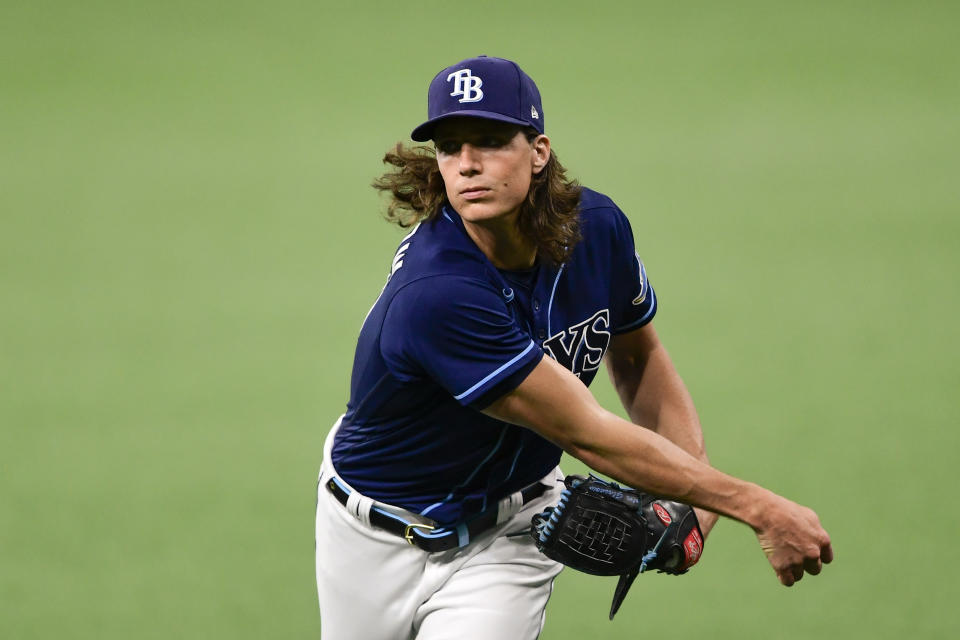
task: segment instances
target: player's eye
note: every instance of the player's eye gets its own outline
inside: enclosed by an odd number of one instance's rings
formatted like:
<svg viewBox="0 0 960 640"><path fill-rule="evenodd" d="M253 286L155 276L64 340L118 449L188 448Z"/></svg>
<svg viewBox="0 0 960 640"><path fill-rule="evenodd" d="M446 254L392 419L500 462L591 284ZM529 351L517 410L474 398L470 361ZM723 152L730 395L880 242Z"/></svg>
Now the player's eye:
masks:
<svg viewBox="0 0 960 640"><path fill-rule="evenodd" d="M507 141L503 137L499 136L492 135L483 137L479 142L480 146L488 148L499 148L504 147Z"/></svg>
<svg viewBox="0 0 960 640"><path fill-rule="evenodd" d="M435 143L435 146L438 152L445 155L453 155L458 153L461 145L459 142L452 140L440 140Z"/></svg>

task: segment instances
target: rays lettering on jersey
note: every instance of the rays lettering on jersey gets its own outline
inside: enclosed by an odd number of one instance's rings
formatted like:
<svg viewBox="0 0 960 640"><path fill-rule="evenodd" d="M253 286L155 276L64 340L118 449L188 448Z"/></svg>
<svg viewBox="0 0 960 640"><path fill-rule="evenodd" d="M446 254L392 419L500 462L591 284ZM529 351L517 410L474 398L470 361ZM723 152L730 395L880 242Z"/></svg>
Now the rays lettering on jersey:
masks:
<svg viewBox="0 0 960 640"><path fill-rule="evenodd" d="M597 370L611 339L609 313L609 309L602 309L589 318L552 336L543 343L544 350L559 363L579 377L582 372Z"/></svg>

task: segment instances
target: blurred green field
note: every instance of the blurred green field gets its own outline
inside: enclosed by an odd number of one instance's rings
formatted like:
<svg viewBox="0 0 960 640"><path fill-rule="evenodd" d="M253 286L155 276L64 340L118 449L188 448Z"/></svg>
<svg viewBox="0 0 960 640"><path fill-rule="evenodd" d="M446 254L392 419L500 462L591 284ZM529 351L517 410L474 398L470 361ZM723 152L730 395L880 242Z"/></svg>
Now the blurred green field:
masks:
<svg viewBox="0 0 960 640"><path fill-rule="evenodd" d="M602 638L955 638L960 632L956 603L958 451L960 206L960 5L953 2L671 3L444 3L146 2L4 3L0 15L0 632L2 638L318 638L313 559L314 484L325 432L345 406L355 333L381 286L400 232L383 222L370 183L384 150L422 120L428 79L445 65L480 52L514 58L537 80L543 94L547 129L562 160L585 184L611 195L628 214L662 306L656 324L698 403L713 464L815 507L833 538L838 560L822 576L782 589L746 526L721 521L698 568L682 579L647 575L638 581L614 623L605 620L615 581L564 573L548 609L544 640ZM594 391L607 407L617 406L608 381L599 379Z"/></svg>

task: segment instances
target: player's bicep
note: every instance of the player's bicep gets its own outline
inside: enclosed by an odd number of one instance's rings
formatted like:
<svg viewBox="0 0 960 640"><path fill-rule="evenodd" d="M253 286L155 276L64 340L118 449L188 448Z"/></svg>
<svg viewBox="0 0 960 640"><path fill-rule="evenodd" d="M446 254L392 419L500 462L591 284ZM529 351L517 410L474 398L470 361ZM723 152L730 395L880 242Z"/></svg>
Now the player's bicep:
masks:
<svg viewBox="0 0 960 640"><path fill-rule="evenodd" d="M551 358L547 357L542 359L530 373L516 388L493 401L483 412L495 418L531 429L573 455L580 457L582 451L595 449L605 434L593 428L605 422L604 417L607 412L596 401L585 385L575 376Z"/></svg>
<svg viewBox="0 0 960 640"><path fill-rule="evenodd" d="M647 362L655 351L662 346L653 324L649 323L637 329L614 335L611 340L605 355L605 359L611 375L628 376L641 374Z"/></svg>
<svg viewBox="0 0 960 640"><path fill-rule="evenodd" d="M647 366L653 356L662 346L652 323L631 331L613 335L604 359L611 382L624 402L635 394L640 385L647 370Z"/></svg>
<svg viewBox="0 0 960 640"><path fill-rule="evenodd" d="M614 336L606 355L606 364L611 381L627 413L634 422L657 431L663 426L663 421L680 413L686 422L686 407L690 402L688 393L666 349L661 342L651 323L639 329ZM669 409L677 406L684 409Z"/></svg>

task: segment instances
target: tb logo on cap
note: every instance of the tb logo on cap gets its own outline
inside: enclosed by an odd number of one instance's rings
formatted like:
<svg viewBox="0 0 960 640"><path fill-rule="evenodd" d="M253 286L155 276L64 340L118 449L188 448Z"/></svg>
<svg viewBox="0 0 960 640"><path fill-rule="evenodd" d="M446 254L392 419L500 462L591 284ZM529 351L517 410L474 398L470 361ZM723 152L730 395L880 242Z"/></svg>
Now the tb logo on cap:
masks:
<svg viewBox="0 0 960 640"><path fill-rule="evenodd" d="M454 83L454 89L450 96L462 96L459 101L461 103L468 103L477 102L483 99L484 95L480 88L483 84L481 78L473 75L470 69L463 69L450 73L447 77L448 83L452 79Z"/></svg>

